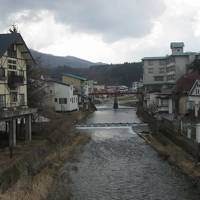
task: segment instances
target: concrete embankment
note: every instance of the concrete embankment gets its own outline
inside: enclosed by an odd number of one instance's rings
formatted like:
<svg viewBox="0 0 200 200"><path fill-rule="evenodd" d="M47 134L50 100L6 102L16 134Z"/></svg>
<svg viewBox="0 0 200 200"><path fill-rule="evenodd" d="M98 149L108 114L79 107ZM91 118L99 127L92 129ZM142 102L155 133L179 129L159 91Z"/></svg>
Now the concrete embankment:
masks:
<svg viewBox="0 0 200 200"><path fill-rule="evenodd" d="M18 144L18 147L14 151L14 155L13 159L9 159L9 151L1 152L0 159L4 159L4 162L0 162L0 188L1 192L0 196L0 200L35 200L46 199L50 190L54 184L54 180L59 170L67 160L73 159L76 154L81 151L81 149L91 138L85 134L81 134L72 127L75 123L85 119L91 112L78 112L65 114L53 113L47 113L46 117L50 118L50 122L38 125L34 129L33 140L30 144L22 145Z"/></svg>
<svg viewBox="0 0 200 200"><path fill-rule="evenodd" d="M149 134L140 134L140 138L141 136L146 142L148 144L154 148L158 153L158 154L162 159L166 160L171 164L176 166L185 174L193 180L194 184L194 186L199 188L200 190L200 167L197 162L195 155L194 150L189 151L190 144L184 143L183 144L182 140L177 137L175 141L173 139L177 133L173 132L170 134L174 134L174 137L170 137L172 136L166 132L166 127L164 130L164 126L159 126L158 128L155 121L152 116L148 118L148 114L143 111L145 110L140 110L139 109L138 114L145 122L149 124L151 131Z"/></svg>

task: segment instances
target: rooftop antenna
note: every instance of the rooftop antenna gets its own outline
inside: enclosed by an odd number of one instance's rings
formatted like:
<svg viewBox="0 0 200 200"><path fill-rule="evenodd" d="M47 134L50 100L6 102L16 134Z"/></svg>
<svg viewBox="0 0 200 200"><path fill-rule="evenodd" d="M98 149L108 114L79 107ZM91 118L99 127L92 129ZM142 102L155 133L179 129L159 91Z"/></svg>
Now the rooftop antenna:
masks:
<svg viewBox="0 0 200 200"><path fill-rule="evenodd" d="M18 33L18 28L16 24L12 24L11 27L10 29L9 27L9 32L12 33Z"/></svg>

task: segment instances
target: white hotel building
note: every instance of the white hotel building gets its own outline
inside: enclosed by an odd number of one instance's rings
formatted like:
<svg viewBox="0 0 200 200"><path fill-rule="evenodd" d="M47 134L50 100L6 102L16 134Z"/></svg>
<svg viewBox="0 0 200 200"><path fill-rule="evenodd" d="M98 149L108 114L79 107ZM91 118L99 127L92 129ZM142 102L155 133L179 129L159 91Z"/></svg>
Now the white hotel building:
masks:
<svg viewBox="0 0 200 200"><path fill-rule="evenodd" d="M146 89L149 89L153 87L153 86L157 87L165 85L174 85L179 78L186 73L187 69L187 65L194 61L196 53L192 52L184 52L184 43L182 42L172 42L170 46L172 51L171 55L169 55L161 57L145 57L142 59L143 63L143 83Z"/></svg>

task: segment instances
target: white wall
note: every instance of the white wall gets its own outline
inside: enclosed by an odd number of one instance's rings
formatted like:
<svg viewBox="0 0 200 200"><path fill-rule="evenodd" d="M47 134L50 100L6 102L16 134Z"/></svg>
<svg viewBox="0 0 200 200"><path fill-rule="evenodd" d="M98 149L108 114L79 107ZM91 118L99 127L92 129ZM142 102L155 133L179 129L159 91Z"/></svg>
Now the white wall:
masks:
<svg viewBox="0 0 200 200"><path fill-rule="evenodd" d="M68 86L56 83L54 83L55 93L54 100L55 110L58 111L69 111L78 110L78 97L77 95L73 95L73 86ZM57 102L56 100L57 98Z"/></svg>
<svg viewBox="0 0 200 200"><path fill-rule="evenodd" d="M160 71L160 68L165 68L166 70L166 64L160 65L160 60L150 60L151 63L152 61L152 65L149 65L149 60L143 60L143 83L144 85L151 84L160 84L164 82L165 80L165 73L166 75L165 70L162 74ZM154 77L156 76L164 76L164 81L155 81ZM152 68L153 69L153 73L149 73L149 68Z"/></svg>
<svg viewBox="0 0 200 200"><path fill-rule="evenodd" d="M51 81L52 82L46 82L44 89L45 91L45 99L43 104L54 109L55 111L64 112L69 111L78 110L78 97L77 95L73 95L73 90L74 90L73 86L69 86Z"/></svg>

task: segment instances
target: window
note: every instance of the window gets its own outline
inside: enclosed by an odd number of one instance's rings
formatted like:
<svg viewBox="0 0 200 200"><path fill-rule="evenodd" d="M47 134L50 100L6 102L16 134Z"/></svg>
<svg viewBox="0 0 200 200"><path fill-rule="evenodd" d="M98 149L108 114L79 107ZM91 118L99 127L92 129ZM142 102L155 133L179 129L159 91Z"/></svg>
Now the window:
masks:
<svg viewBox="0 0 200 200"><path fill-rule="evenodd" d="M173 57L169 57L168 61L169 63L174 62L175 62L175 58Z"/></svg>
<svg viewBox="0 0 200 200"><path fill-rule="evenodd" d="M14 60L8 59L8 68L12 70L16 70L17 69L17 65L16 60Z"/></svg>
<svg viewBox="0 0 200 200"><path fill-rule="evenodd" d="M0 108L6 107L6 96L4 95L0 95Z"/></svg>
<svg viewBox="0 0 200 200"><path fill-rule="evenodd" d="M16 46L13 44L12 44L7 51L8 58L9 57L14 58L18 57L17 56Z"/></svg>
<svg viewBox="0 0 200 200"><path fill-rule="evenodd" d="M11 103L16 103L17 101L17 92L11 92L10 99L11 97Z"/></svg>
<svg viewBox="0 0 200 200"><path fill-rule="evenodd" d="M161 106L168 107L169 104L168 99L161 99Z"/></svg>
<svg viewBox="0 0 200 200"><path fill-rule="evenodd" d="M165 65L166 64L166 60L160 60L159 63L161 65Z"/></svg>
<svg viewBox="0 0 200 200"><path fill-rule="evenodd" d="M20 104L21 106L25 105L25 101L24 94L20 94L19 98L20 96Z"/></svg>
<svg viewBox="0 0 200 200"><path fill-rule="evenodd" d="M196 88L196 95L199 95L200 93L200 89L198 88Z"/></svg>
<svg viewBox="0 0 200 200"><path fill-rule="evenodd" d="M163 67L161 68L159 68L159 73L165 73L165 68Z"/></svg>
<svg viewBox="0 0 200 200"><path fill-rule="evenodd" d="M24 71L23 70L19 70L19 76L23 76L24 78Z"/></svg>
<svg viewBox="0 0 200 200"><path fill-rule="evenodd" d="M148 68L148 73L151 74L153 73L153 68Z"/></svg>
<svg viewBox="0 0 200 200"><path fill-rule="evenodd" d="M67 98L59 98L59 104L67 104Z"/></svg>
<svg viewBox="0 0 200 200"><path fill-rule="evenodd" d="M57 98L56 98L54 100L57 104Z"/></svg>
<svg viewBox="0 0 200 200"><path fill-rule="evenodd" d="M4 78L5 76L5 69L2 67L0 67L0 78Z"/></svg>
<svg viewBox="0 0 200 200"><path fill-rule="evenodd" d="M171 72L176 71L176 69L174 65L173 66L167 67L166 70L167 72Z"/></svg>
<svg viewBox="0 0 200 200"><path fill-rule="evenodd" d="M152 60L149 60L148 63L148 65L152 66L154 63Z"/></svg>
<svg viewBox="0 0 200 200"><path fill-rule="evenodd" d="M167 81L174 80L175 80L175 75L174 74L172 75L168 75L167 77Z"/></svg>
<svg viewBox="0 0 200 200"><path fill-rule="evenodd" d="M155 76L154 79L156 81L163 81L164 79L164 77L162 76Z"/></svg>

